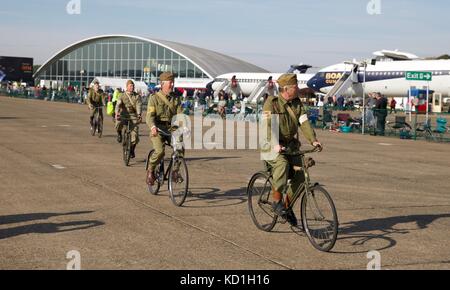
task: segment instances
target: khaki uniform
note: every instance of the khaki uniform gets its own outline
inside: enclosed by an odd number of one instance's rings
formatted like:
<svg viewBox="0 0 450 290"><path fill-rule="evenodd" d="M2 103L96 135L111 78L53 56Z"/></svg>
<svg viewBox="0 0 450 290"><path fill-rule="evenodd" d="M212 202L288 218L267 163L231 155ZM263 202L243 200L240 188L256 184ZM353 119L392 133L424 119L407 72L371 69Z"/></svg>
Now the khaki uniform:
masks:
<svg viewBox="0 0 450 290"><path fill-rule="evenodd" d="M316 139L316 135L308 120L306 111L298 97L288 103L280 94L278 97L269 96L266 101L263 108L263 130L267 129L267 139L262 142L261 146L262 152L270 152L273 148L273 142L271 142L271 132L277 128L271 129L272 116L276 114L279 118L279 139L277 143L287 148L287 152L294 152L298 151L300 144L297 137L299 126L306 139L312 144ZM301 159L299 156L284 154L276 154L275 158L271 160L265 160L272 169L273 182L274 190L284 194L291 166L301 166ZM292 178L292 191L288 192L289 198L305 180L302 172L297 172Z"/></svg>
<svg viewBox="0 0 450 290"><path fill-rule="evenodd" d="M103 113L102 109L105 95L104 94L102 90L98 90L96 93L93 89L90 89L86 100L87 104L91 107L90 110L90 116L91 122L93 119L95 114L96 108L99 108L100 117L103 119Z"/></svg>
<svg viewBox="0 0 450 290"><path fill-rule="evenodd" d="M130 127L131 131L131 141L132 145L137 145L139 142L139 134L138 117L142 112L142 101L140 95L134 92L132 93L125 92L119 96L117 102L115 110L116 116L121 109L121 117L120 121L117 121L115 127L117 132L121 132L124 125L126 125L126 119L130 119L131 123L132 123Z"/></svg>
<svg viewBox="0 0 450 290"><path fill-rule="evenodd" d="M174 95L170 94L167 96L161 91L160 91L150 96L147 109L146 122L150 130L154 126L165 131L173 131L174 129L171 124L172 118L178 114L182 114L181 99ZM164 141L164 137L158 135L155 137L151 136L151 141L155 150L150 159L150 170L154 170L157 166L162 158L164 158L165 150Z"/></svg>

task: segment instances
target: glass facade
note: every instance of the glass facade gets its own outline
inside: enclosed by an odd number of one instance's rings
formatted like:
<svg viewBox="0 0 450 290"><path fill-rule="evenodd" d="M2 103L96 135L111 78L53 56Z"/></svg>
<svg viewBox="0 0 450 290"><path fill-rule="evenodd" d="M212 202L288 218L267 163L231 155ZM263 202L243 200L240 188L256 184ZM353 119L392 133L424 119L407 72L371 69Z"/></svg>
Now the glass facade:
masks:
<svg viewBox="0 0 450 290"><path fill-rule="evenodd" d="M72 51L51 63L45 70L40 71L36 78L39 80L60 81L65 85L71 83L76 83L84 86L90 84L95 77L131 78L137 81L142 81L156 84L160 74L165 71L171 71L181 78L208 78L208 76L191 62L178 54L166 48L156 44L131 38L123 37L118 38L111 38L94 41L87 44Z"/></svg>

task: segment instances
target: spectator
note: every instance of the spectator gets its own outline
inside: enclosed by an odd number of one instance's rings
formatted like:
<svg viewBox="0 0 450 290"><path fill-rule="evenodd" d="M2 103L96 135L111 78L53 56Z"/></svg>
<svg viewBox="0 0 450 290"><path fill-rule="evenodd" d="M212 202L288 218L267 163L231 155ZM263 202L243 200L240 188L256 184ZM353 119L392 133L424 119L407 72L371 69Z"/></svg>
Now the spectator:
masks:
<svg viewBox="0 0 450 290"><path fill-rule="evenodd" d="M339 110L343 110L344 108L344 98L341 94L337 99L337 105Z"/></svg>
<svg viewBox="0 0 450 290"><path fill-rule="evenodd" d="M374 114L377 119L377 123L376 130L374 134L375 135L385 136L384 135L385 131L385 127L387 112L387 106L388 102L386 98L379 93L375 93L376 102L375 107Z"/></svg>
<svg viewBox="0 0 450 290"><path fill-rule="evenodd" d="M219 91L219 96L218 111L219 115L223 118L225 117L226 102L225 97L225 95L222 90L220 93Z"/></svg>
<svg viewBox="0 0 450 290"><path fill-rule="evenodd" d="M395 114L396 112L396 106L397 102L396 102L395 98L392 98L390 104L390 113L392 113L393 109Z"/></svg>

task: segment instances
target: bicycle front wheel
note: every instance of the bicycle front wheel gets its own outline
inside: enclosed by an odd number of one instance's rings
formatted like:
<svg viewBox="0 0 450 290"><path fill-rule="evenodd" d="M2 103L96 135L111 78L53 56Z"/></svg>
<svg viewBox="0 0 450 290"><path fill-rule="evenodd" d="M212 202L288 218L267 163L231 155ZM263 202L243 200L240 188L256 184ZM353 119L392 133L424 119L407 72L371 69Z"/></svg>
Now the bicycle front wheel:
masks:
<svg viewBox="0 0 450 290"><path fill-rule="evenodd" d="M185 200L188 193L189 187L189 178L188 171L185 159L182 157L177 157L174 161L170 169L169 176L169 189L170 197L173 203L177 206L182 206Z"/></svg>
<svg viewBox="0 0 450 290"><path fill-rule="evenodd" d="M264 231L269 232L273 229L276 224L278 217L273 211L272 207L273 199L271 192L272 192L272 183L270 179L269 174L265 172L259 172L254 175L249 182L247 187L248 205L249 212L252 219L254 223L259 229Z"/></svg>
<svg viewBox="0 0 450 290"><path fill-rule="evenodd" d="M129 166L131 151L131 138L130 133L126 132L124 135L123 146L123 159L125 166Z"/></svg>
<svg viewBox="0 0 450 290"><path fill-rule="evenodd" d="M100 117L98 123L97 127L98 133L98 137L100 138L102 137L103 125L103 119L100 119Z"/></svg>
<svg viewBox="0 0 450 290"><path fill-rule="evenodd" d="M97 129L97 124L96 120L93 120L91 128L91 132L90 132L92 136L94 136Z"/></svg>
<svg viewBox="0 0 450 290"><path fill-rule="evenodd" d="M301 213L303 226L310 241L315 248L321 251L328 252L334 247L337 238L338 230L338 219L334 203L328 192L322 187L318 185L315 185L303 195L301 205Z"/></svg>

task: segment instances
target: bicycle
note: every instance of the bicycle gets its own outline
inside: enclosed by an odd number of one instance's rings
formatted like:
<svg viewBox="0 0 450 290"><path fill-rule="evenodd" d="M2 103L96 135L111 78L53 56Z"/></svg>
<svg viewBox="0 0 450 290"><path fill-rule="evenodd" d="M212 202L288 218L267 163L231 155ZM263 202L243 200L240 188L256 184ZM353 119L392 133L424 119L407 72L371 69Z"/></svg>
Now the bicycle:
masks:
<svg viewBox="0 0 450 290"><path fill-rule="evenodd" d="M168 188L171 200L177 206L182 206L187 196L189 187L189 178L187 165L185 160L181 153L184 149L184 145L182 141L178 141L178 137L173 134L164 131L158 128L159 134L164 137L164 146L169 146L172 150L170 160L163 158L155 170L155 181L154 185L148 185L148 189L151 194L157 195L161 187L164 183L164 181L168 181ZM149 173L150 159L155 150L153 148L148 154L146 162L146 167L147 177ZM174 167L178 167L177 171Z"/></svg>
<svg viewBox="0 0 450 290"><path fill-rule="evenodd" d="M100 110L104 107L100 106L98 107L94 107L95 111L94 113L94 117L92 121L91 131L91 135L94 136L97 131L98 133L98 137L100 138L102 137L103 125L103 119L100 114Z"/></svg>
<svg viewBox="0 0 450 290"><path fill-rule="evenodd" d="M310 150L296 152L290 155L300 156L302 167L294 166L292 168L294 172L303 172L305 180L303 184L298 188L294 194L288 210L293 209L297 201L301 200L300 210L301 222L303 229L306 233L311 244L317 249L321 251L328 252L333 248L337 239L338 229L338 218L334 203L329 193L321 186L318 183L312 184L307 170L315 164L311 158L306 159L305 155L315 152L320 151L320 147L316 147ZM278 215L273 211L272 204L272 175L271 170L266 162L266 170L254 174L247 185L248 207L251 218L258 229L268 232L272 231L278 220ZM288 179L288 186L282 196L286 196L287 191L291 188L291 181ZM282 217L283 219L282 223L287 223L286 217Z"/></svg>
<svg viewBox="0 0 450 290"><path fill-rule="evenodd" d="M431 127L431 120L429 119L428 121L421 123L417 123L415 127L415 140L417 137L417 132L425 138L425 140L429 141L433 141L435 142L438 140L437 139Z"/></svg>
<svg viewBox="0 0 450 290"><path fill-rule="evenodd" d="M123 137L122 141L123 159L125 166L129 166L129 164L131 157L131 145L132 147L131 140L131 127L132 123L130 118L120 118L119 122L125 121L126 125L122 131L122 135Z"/></svg>

